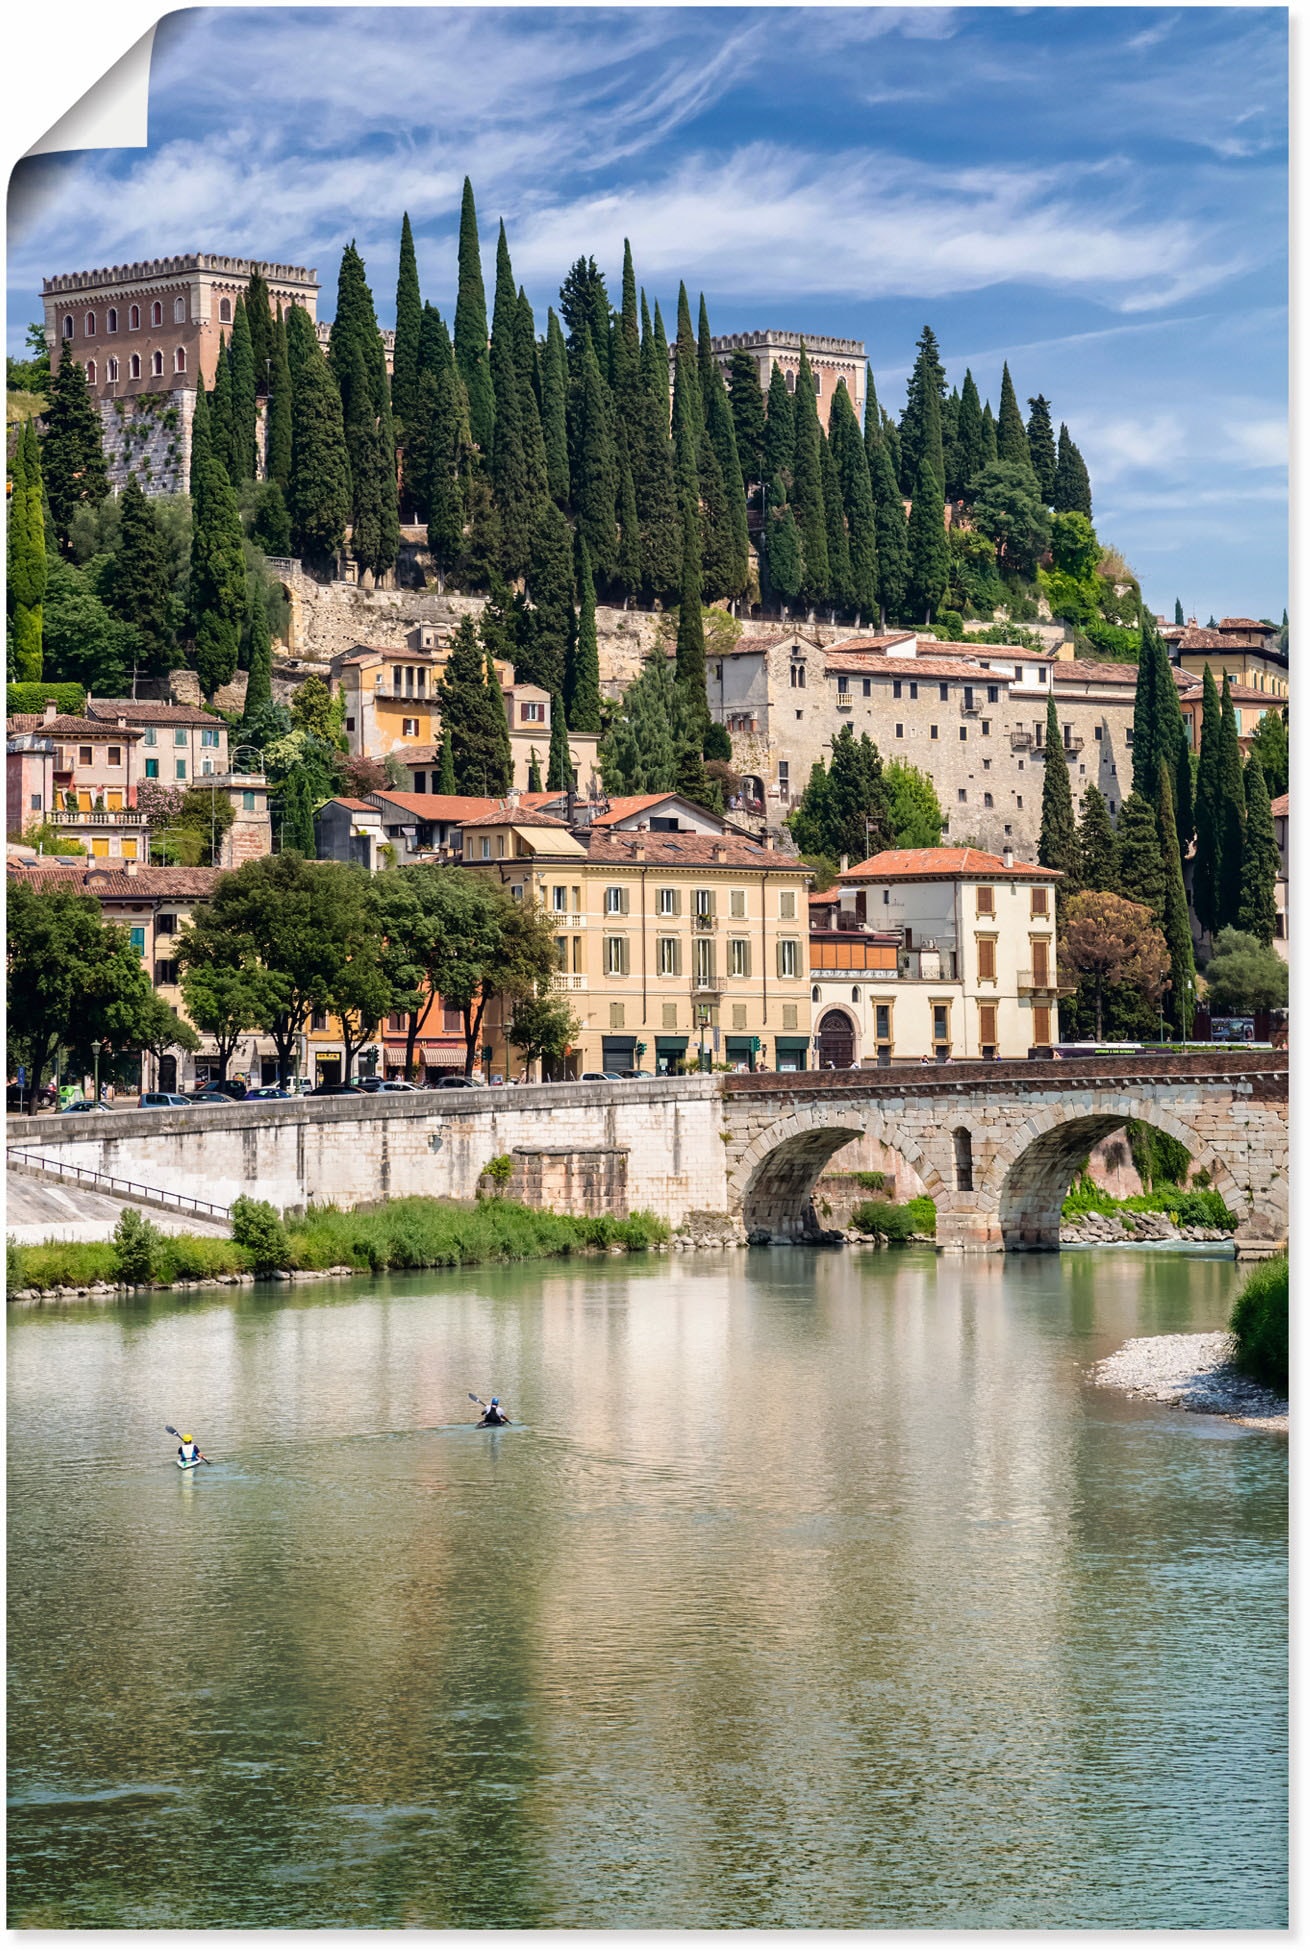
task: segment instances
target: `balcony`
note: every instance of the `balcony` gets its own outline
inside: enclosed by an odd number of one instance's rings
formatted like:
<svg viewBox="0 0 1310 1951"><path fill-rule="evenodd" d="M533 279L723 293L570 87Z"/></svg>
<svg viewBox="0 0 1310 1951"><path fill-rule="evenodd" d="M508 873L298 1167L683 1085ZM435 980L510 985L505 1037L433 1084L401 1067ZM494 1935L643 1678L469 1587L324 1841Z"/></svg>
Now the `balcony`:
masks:
<svg viewBox="0 0 1310 1951"><path fill-rule="evenodd" d="M587 978L585 974L574 974L562 972L557 972L553 978L552 986L557 990L564 991L581 991L587 989Z"/></svg>
<svg viewBox="0 0 1310 1951"><path fill-rule="evenodd" d="M698 933L707 933L716 930L718 923L718 917L713 914L692 914L691 921L693 930Z"/></svg>
<svg viewBox="0 0 1310 1951"><path fill-rule="evenodd" d="M962 715L972 717L980 715L983 708L981 701L976 699L971 702L962 702L961 709Z"/></svg>
<svg viewBox="0 0 1310 1951"><path fill-rule="evenodd" d="M1071 734L1064 739L1063 750L1066 757L1071 758L1080 753L1084 747L1085 741L1081 735Z"/></svg>
<svg viewBox="0 0 1310 1951"><path fill-rule="evenodd" d="M1024 730L1013 730L1010 734L1010 742L1013 750L1023 750L1031 748L1035 742L1032 732Z"/></svg>
<svg viewBox="0 0 1310 1951"><path fill-rule="evenodd" d="M77 826L96 827L144 826L147 822L144 814L132 807L113 811L100 810L86 811L53 809L49 816L53 824L59 827Z"/></svg>
<svg viewBox="0 0 1310 1951"><path fill-rule="evenodd" d="M693 977L689 986L693 1000L710 1002L718 1000L722 994L722 983L715 977Z"/></svg>
<svg viewBox="0 0 1310 1951"><path fill-rule="evenodd" d="M1017 977L1017 990L1020 997L1029 997L1042 1000L1061 999L1075 994L1077 984L1060 984L1050 970L1020 970Z"/></svg>
<svg viewBox="0 0 1310 1951"><path fill-rule="evenodd" d="M569 913L553 910L548 912L548 920L551 927L558 929L582 929L586 924L586 916L581 913Z"/></svg>
<svg viewBox="0 0 1310 1951"><path fill-rule="evenodd" d="M939 940L933 947L921 946L899 950L897 973L899 980L934 982L952 982L958 979L956 945L954 941Z"/></svg>

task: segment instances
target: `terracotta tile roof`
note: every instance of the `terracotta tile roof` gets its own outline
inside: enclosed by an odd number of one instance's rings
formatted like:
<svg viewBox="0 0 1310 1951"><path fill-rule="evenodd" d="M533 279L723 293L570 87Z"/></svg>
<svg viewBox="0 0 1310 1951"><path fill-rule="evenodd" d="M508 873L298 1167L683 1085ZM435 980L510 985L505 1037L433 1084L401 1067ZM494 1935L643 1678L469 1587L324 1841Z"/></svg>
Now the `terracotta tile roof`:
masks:
<svg viewBox="0 0 1310 1951"><path fill-rule="evenodd" d="M592 829L603 829L616 825L619 821L672 800L686 798L673 790L643 795L613 796L609 799L609 811L593 818L590 823Z"/></svg>
<svg viewBox="0 0 1310 1951"><path fill-rule="evenodd" d="M1271 803L1271 814L1276 817L1286 817L1289 813L1289 793L1285 793L1275 798Z"/></svg>
<svg viewBox="0 0 1310 1951"><path fill-rule="evenodd" d="M568 832L567 822L553 817L533 807L524 807L521 802L516 807L504 804L495 807L492 811L460 821L461 829L466 830L472 827L509 825L507 826L554 828Z"/></svg>
<svg viewBox="0 0 1310 1951"><path fill-rule="evenodd" d="M24 882L45 892L68 888L75 892L123 898L206 898L223 870L214 868L152 867L142 866L130 874L122 867L80 862L74 867L18 868Z"/></svg>
<svg viewBox="0 0 1310 1951"><path fill-rule="evenodd" d="M825 647L828 655L838 652L843 654L858 653L883 653L888 646L909 641L915 637L915 632L908 630L901 630L886 634L863 634L840 640Z"/></svg>
<svg viewBox="0 0 1310 1951"><path fill-rule="evenodd" d="M917 640L932 653L965 652L972 656L1006 656L1017 662L1051 663L1055 661L1053 652L1037 651L1021 646L984 643L979 640L948 641L922 636Z"/></svg>
<svg viewBox="0 0 1310 1951"><path fill-rule="evenodd" d="M87 698L87 712L92 718L114 721L121 715L129 723L187 725L227 729L221 715L193 705L117 698Z"/></svg>
<svg viewBox="0 0 1310 1951"><path fill-rule="evenodd" d="M70 737L123 740L139 738L142 734L129 726L125 728L93 718L71 715L58 714L48 720L43 715L24 713L7 718L7 730L10 735L18 733L41 732L57 737Z"/></svg>
<svg viewBox="0 0 1310 1951"><path fill-rule="evenodd" d="M624 866L639 864L636 851L641 848L645 863L659 865L765 869L808 877L809 871L797 856L785 854L745 838L727 834L598 832L591 830L584 838L589 860L601 864Z"/></svg>
<svg viewBox="0 0 1310 1951"><path fill-rule="evenodd" d="M402 660L406 659L429 663L437 656L434 650L415 649L407 646L362 646L342 657L331 659L336 667L365 664L379 658Z"/></svg>
<svg viewBox="0 0 1310 1951"><path fill-rule="evenodd" d="M370 802L362 799L340 796L336 796L324 804L341 806L351 811L370 812L379 809Z"/></svg>
<svg viewBox="0 0 1310 1951"><path fill-rule="evenodd" d="M1029 879L1037 878L1050 879L1061 878L1060 872L1032 863L1016 863L1008 868L1000 857L969 847L957 848L888 849L871 857L839 876L840 880L868 879L875 880L941 878L995 878L1011 875Z"/></svg>
<svg viewBox="0 0 1310 1951"><path fill-rule="evenodd" d="M761 654L783 642L796 641L802 642L810 649L817 647L799 631L772 631L745 632L732 644L706 653L714 658L739 654Z"/></svg>
<svg viewBox="0 0 1310 1951"><path fill-rule="evenodd" d="M1219 630L1241 629L1246 630L1259 630L1275 634L1270 625L1259 620L1245 617L1224 617L1219 620Z"/></svg>
<svg viewBox="0 0 1310 1951"><path fill-rule="evenodd" d="M1284 662L1284 654L1275 647L1249 643L1225 633L1228 628L1269 630L1267 626L1240 620L1225 620L1225 624L1216 630L1189 625L1176 641L1176 647L1179 655L1195 655L1208 651L1227 651L1271 657Z"/></svg>
<svg viewBox="0 0 1310 1951"><path fill-rule="evenodd" d="M1053 684L1057 689L1062 682L1069 680L1086 683L1129 685L1135 687L1137 679L1137 663L1133 663L1079 659L1057 661L1053 668Z"/></svg>
<svg viewBox="0 0 1310 1951"><path fill-rule="evenodd" d="M1006 673L985 670L977 663L944 657L940 658L892 658L878 653L837 651L829 648L824 654L828 669L855 674L875 674L883 678L936 681L949 678L1008 684L1016 681Z"/></svg>
<svg viewBox="0 0 1310 1951"><path fill-rule="evenodd" d="M498 803L494 798L418 793L380 789L369 796L369 804L385 809L392 807L423 820L461 823L496 808Z"/></svg>

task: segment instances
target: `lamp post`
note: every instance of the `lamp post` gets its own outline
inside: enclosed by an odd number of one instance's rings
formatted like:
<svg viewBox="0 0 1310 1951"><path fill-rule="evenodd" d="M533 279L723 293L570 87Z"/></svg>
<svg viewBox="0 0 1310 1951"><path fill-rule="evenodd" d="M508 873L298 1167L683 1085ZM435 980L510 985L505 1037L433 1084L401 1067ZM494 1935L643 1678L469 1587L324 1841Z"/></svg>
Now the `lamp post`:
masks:
<svg viewBox="0 0 1310 1951"><path fill-rule="evenodd" d="M100 1039L96 1039L91 1042L94 1064L94 1101L99 1104L99 1063L103 1044Z"/></svg>

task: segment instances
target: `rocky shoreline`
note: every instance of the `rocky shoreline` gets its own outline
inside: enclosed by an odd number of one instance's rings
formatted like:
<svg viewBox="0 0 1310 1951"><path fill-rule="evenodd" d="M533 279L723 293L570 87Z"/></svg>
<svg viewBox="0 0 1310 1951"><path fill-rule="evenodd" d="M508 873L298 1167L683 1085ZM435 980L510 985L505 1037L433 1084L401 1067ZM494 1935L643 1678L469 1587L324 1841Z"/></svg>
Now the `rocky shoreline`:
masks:
<svg viewBox="0 0 1310 1951"><path fill-rule="evenodd" d="M1229 1332L1137 1337L1093 1366L1090 1376L1097 1386L1117 1389L1133 1397L1165 1403L1198 1413L1222 1416L1249 1427L1280 1433L1288 1432L1289 1402L1237 1370L1234 1361L1235 1345Z"/></svg>
<svg viewBox="0 0 1310 1951"><path fill-rule="evenodd" d="M1113 1214L1089 1213L1076 1222L1063 1222L1060 1229L1060 1243L1078 1245L1163 1243L1232 1243L1232 1233L1221 1228L1196 1225L1179 1227L1168 1213L1121 1211Z"/></svg>

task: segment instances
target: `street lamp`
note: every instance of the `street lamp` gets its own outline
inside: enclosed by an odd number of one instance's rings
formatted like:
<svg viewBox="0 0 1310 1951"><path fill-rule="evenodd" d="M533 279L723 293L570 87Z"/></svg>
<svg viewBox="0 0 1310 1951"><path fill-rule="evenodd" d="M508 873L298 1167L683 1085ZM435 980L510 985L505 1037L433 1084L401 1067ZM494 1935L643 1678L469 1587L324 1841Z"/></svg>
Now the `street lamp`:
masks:
<svg viewBox="0 0 1310 1951"><path fill-rule="evenodd" d="M104 1046L100 1039L94 1039L91 1044L94 1062L94 1101L99 1104L99 1064L101 1052Z"/></svg>

